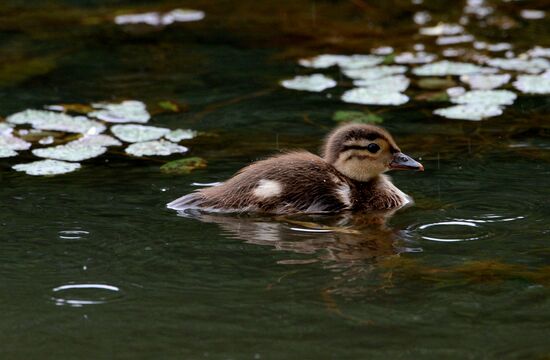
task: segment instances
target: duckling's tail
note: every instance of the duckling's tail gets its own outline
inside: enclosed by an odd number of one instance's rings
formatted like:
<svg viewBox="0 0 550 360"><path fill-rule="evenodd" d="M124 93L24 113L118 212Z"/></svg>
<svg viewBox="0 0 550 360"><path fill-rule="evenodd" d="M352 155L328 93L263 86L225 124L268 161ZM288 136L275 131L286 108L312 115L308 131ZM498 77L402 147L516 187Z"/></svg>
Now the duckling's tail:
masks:
<svg viewBox="0 0 550 360"><path fill-rule="evenodd" d="M200 208L202 203L204 199L200 192L194 192L181 197L167 204L166 207L174 210L181 211L189 209L195 209Z"/></svg>

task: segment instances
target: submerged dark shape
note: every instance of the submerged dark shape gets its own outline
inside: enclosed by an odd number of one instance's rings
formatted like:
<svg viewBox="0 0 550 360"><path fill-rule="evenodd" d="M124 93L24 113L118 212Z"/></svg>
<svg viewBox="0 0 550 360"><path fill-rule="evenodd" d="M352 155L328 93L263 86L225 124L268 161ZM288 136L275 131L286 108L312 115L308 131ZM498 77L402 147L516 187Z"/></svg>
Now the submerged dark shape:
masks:
<svg viewBox="0 0 550 360"><path fill-rule="evenodd" d="M389 133L382 128L371 125L351 124L337 128L326 138L322 158L308 152L293 152L272 157L252 164L239 171L235 176L218 186L199 190L168 203L167 207L176 210L198 209L207 211L226 212L259 212L277 214L304 213L328 213L348 210L355 211L369 211L399 208L410 202L410 198L391 183L391 179L382 173L392 169L400 169L423 170L423 166L408 156L402 153Z"/></svg>

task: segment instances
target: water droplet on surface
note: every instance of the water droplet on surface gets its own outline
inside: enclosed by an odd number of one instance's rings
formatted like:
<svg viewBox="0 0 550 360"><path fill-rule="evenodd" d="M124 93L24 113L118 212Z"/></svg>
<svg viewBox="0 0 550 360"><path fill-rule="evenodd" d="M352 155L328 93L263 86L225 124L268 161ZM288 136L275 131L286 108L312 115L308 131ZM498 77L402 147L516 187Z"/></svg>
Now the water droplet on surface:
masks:
<svg viewBox="0 0 550 360"><path fill-rule="evenodd" d="M445 221L421 225L416 228L422 239L431 241L444 242L455 242L479 240L488 237L489 233L483 230L481 226L477 223L462 221Z"/></svg>
<svg viewBox="0 0 550 360"><path fill-rule="evenodd" d="M58 235L60 239L73 240L82 239L80 238L86 237L89 233L89 232L82 230L62 230L64 231L59 231Z"/></svg>
<svg viewBox="0 0 550 360"><path fill-rule="evenodd" d="M63 306L67 305L73 307L80 307L88 305L96 305L103 304L114 301L122 297L122 293L119 287L106 284L67 284L51 289L54 294L51 298L55 303L56 305Z"/></svg>

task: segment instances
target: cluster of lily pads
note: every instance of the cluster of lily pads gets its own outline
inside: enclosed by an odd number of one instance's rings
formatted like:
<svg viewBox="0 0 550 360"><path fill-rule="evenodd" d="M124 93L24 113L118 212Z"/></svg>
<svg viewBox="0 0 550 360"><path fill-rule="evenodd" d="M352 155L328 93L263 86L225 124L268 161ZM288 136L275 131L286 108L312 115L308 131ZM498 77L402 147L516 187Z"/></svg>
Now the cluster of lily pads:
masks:
<svg viewBox="0 0 550 360"><path fill-rule="evenodd" d="M82 167L79 162L101 156L111 147L125 147L125 153L134 157L155 156L165 156L187 152L188 148L179 144L181 141L191 139L197 135L195 131L187 129L171 129L145 125L151 118L145 104L139 101L130 100L119 103L96 103L84 111L86 115L69 115L66 111L72 109L62 105L47 106L45 110L25 110L8 116L5 122L0 122L0 158L15 157L19 151L29 151L32 147L31 153L36 157L46 159L12 166L15 171L23 171L30 175L48 175L69 173ZM57 139L68 133L75 134L69 141L63 140L63 144L55 145ZM108 129L112 135L104 134ZM79 110L86 109L86 106L81 106Z"/></svg>
<svg viewBox="0 0 550 360"><path fill-rule="evenodd" d="M513 50L514 46L508 43L498 43L492 44L478 40L466 31L466 26L473 19L481 21L495 11L482 0L468 0L459 23L440 23L433 26L424 26L432 20L429 11L417 11L412 20L419 25L419 35L422 40L404 52L398 52L388 46L372 49L369 54L325 54L298 60L299 65L310 70L305 74L281 81L281 85L288 89L317 92L321 92L341 85L347 88L339 97L343 102L363 105L398 106L411 101L407 92L412 80L418 88L427 83L450 84L444 88L445 93L437 99L451 102L453 106L437 109L432 113L446 118L476 121L501 115L506 105L512 105L517 97L516 91L526 94L550 94L550 49L536 46L517 55ZM546 15L542 10L523 10L520 16L525 19L541 19ZM337 81L332 77L318 71L336 68L350 81ZM438 50L430 52L426 51L427 46ZM419 100L426 98L422 96L415 96Z"/></svg>

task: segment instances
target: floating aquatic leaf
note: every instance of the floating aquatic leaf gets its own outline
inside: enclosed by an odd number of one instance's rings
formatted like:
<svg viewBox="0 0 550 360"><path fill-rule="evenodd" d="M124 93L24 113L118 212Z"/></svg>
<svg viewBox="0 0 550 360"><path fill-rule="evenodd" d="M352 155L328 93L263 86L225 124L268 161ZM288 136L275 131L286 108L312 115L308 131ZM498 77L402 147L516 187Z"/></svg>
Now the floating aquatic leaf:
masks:
<svg viewBox="0 0 550 360"><path fill-rule="evenodd" d="M324 54L308 59L300 59L299 64L305 67L316 68L327 68L333 66L339 66L343 68L355 68L375 66L383 62L385 57L372 55L342 55Z"/></svg>
<svg viewBox="0 0 550 360"><path fill-rule="evenodd" d="M201 169L207 167L207 162L203 159L199 157L191 157L172 161L165 164L161 166L160 170L165 173L172 174L187 174L196 169Z"/></svg>
<svg viewBox="0 0 550 360"><path fill-rule="evenodd" d="M427 11L418 11L420 12L416 12L413 16L413 20L416 24L420 25L424 25L428 23L432 19L431 14Z"/></svg>
<svg viewBox="0 0 550 360"><path fill-rule="evenodd" d="M333 115L333 120L337 122L348 122L361 123L374 124L378 124L383 122L383 118L375 114L358 111L336 111Z"/></svg>
<svg viewBox="0 0 550 360"><path fill-rule="evenodd" d="M169 25L175 22L184 22L199 21L205 18L205 14L203 11L186 9L176 9L164 14L156 12L152 12L136 14L132 14L120 15L115 17L115 23L119 25L134 24L145 24L153 26L164 26Z"/></svg>
<svg viewBox="0 0 550 360"><path fill-rule="evenodd" d="M13 130L13 125L8 123L2 122L0 122L0 135L9 134L11 134Z"/></svg>
<svg viewBox="0 0 550 360"><path fill-rule="evenodd" d="M353 69L344 69L343 72L347 77L354 79L377 79L397 74L401 74L406 72L407 68L406 66L390 65L392 66L379 66L367 68Z"/></svg>
<svg viewBox="0 0 550 360"><path fill-rule="evenodd" d="M506 84L510 81L512 75L508 74L500 74L486 75L477 74L473 75L462 75L460 78L461 81L467 83L472 89L489 90L497 88Z"/></svg>
<svg viewBox="0 0 550 360"><path fill-rule="evenodd" d="M470 42L474 41L475 38L471 35L467 34L463 35L455 36L442 36L437 38L436 40L436 44L439 45L449 45L463 43Z"/></svg>
<svg viewBox="0 0 550 360"><path fill-rule="evenodd" d="M194 138L197 134L197 132L193 130L187 129L177 129L170 131L166 136L165 134L165 138L173 142L179 142L183 140L186 140Z"/></svg>
<svg viewBox="0 0 550 360"><path fill-rule="evenodd" d="M451 102L458 104L468 104L491 105L512 105L517 97L516 93L506 90L473 90L465 93L461 95L451 97Z"/></svg>
<svg viewBox="0 0 550 360"><path fill-rule="evenodd" d="M158 106L162 109L168 111L177 113L183 111L182 106L181 106L177 103L173 101L167 100L163 101L158 102Z"/></svg>
<svg viewBox="0 0 550 360"><path fill-rule="evenodd" d="M457 97L463 95L465 92L466 94L466 89L463 87L458 86L456 87L452 87L447 89L446 92L447 93L449 97Z"/></svg>
<svg viewBox="0 0 550 360"><path fill-rule="evenodd" d="M51 105L43 107L45 108L45 109L50 111L65 112L73 112L82 114L86 114L92 111L93 109L90 105L84 104L60 104L56 105Z"/></svg>
<svg viewBox="0 0 550 360"><path fill-rule="evenodd" d="M128 123L130 122L145 123L149 121L150 115L147 111L145 104L139 101L129 100L118 104L100 103L92 104L93 108L100 109L89 113L89 117L95 117L104 121L116 123Z"/></svg>
<svg viewBox="0 0 550 360"><path fill-rule="evenodd" d="M141 142L155 140L159 139L169 133L171 129L149 126L127 124L129 125L116 125L111 128L111 132L117 137L123 141L132 143L137 142Z"/></svg>
<svg viewBox="0 0 550 360"><path fill-rule="evenodd" d="M167 156L176 153L184 153L188 151L188 148L165 140L161 140L157 141L150 141L135 143L128 146L125 151L129 154L140 157L143 156Z"/></svg>
<svg viewBox="0 0 550 360"><path fill-rule="evenodd" d="M72 161L76 162L98 157L107 151L107 148L95 145L89 145L77 142L72 142L67 144L53 147L34 149L32 152L35 156L45 158L67 161Z"/></svg>
<svg viewBox="0 0 550 360"><path fill-rule="evenodd" d="M0 147L0 158L4 158L13 157L17 156L19 154L17 152L13 150L8 148L4 148Z"/></svg>
<svg viewBox="0 0 550 360"><path fill-rule="evenodd" d="M499 43L495 44L488 44L487 49L488 50L492 52L496 52L505 51L512 49L512 45L508 43Z"/></svg>
<svg viewBox="0 0 550 360"><path fill-rule="evenodd" d="M10 133L7 133L0 135L0 149L21 150L27 150L31 147L31 143L25 141L10 134Z"/></svg>
<svg viewBox="0 0 550 360"><path fill-rule="evenodd" d="M525 19L531 20L535 20L542 19L545 17L545 12L541 10L525 9L520 12L520 16Z"/></svg>
<svg viewBox="0 0 550 360"><path fill-rule="evenodd" d="M524 93L537 94L550 94L550 78L542 75L520 75L514 83L513 82L514 87Z"/></svg>
<svg viewBox="0 0 550 360"><path fill-rule="evenodd" d="M405 52L398 55L396 55L394 59L396 63L403 64L420 64L429 63L435 60L437 57L436 55L420 51L416 53L409 52Z"/></svg>
<svg viewBox="0 0 550 360"><path fill-rule="evenodd" d="M456 57L464 55L466 52L466 50L464 49L447 48L445 49L444 49L442 53L444 57Z"/></svg>
<svg viewBox="0 0 550 360"><path fill-rule="evenodd" d="M393 47L389 46L383 46L371 50L371 52L375 55L387 55L392 54L394 50Z"/></svg>
<svg viewBox="0 0 550 360"><path fill-rule="evenodd" d="M453 35L461 34L464 30L463 26L456 24L439 23L437 26L431 27L422 28L419 30L420 34L430 36Z"/></svg>
<svg viewBox="0 0 550 360"><path fill-rule="evenodd" d="M402 75L396 75L377 79L362 79L354 80L353 84L356 86L361 87L375 88L381 91L396 92L402 92L406 90L410 84L410 80L406 76Z"/></svg>
<svg viewBox="0 0 550 360"><path fill-rule="evenodd" d="M29 175L50 175L63 174L75 171L81 167L81 165L77 163L71 163L62 161L54 160L42 160L35 162L15 165L12 167L14 170L27 173Z"/></svg>
<svg viewBox="0 0 550 360"><path fill-rule="evenodd" d="M502 114L502 108L496 105L472 104L467 104L463 105L458 105L446 108L434 110L434 114L444 117L452 119L466 120L475 121L479 121L485 118L499 116Z"/></svg>
<svg viewBox="0 0 550 360"><path fill-rule="evenodd" d="M320 92L333 87L337 85L336 81L322 74L311 74L313 75L301 76L297 76L293 79L283 80L281 83L282 86L288 89L317 92Z"/></svg>
<svg viewBox="0 0 550 360"><path fill-rule="evenodd" d="M544 48L539 46L535 46L534 48L529 50L527 53L529 56L534 57L550 57L550 48Z"/></svg>
<svg viewBox="0 0 550 360"><path fill-rule="evenodd" d="M79 139L73 141L67 144L77 144L89 146L98 146L102 147L117 146L122 146L121 142L112 136L103 134L93 135L85 136Z"/></svg>
<svg viewBox="0 0 550 360"><path fill-rule="evenodd" d="M458 75L463 75L479 73L492 73L496 72L496 69L486 68L470 63L454 62L445 60L429 64L423 65L412 70L415 75L422 76L435 76Z"/></svg>
<svg viewBox="0 0 550 360"><path fill-rule="evenodd" d="M389 92L373 88L355 88L345 92L342 96L342 101L349 103L353 103L369 105L401 105L408 102L409 98L404 94L397 92Z"/></svg>
<svg viewBox="0 0 550 360"><path fill-rule="evenodd" d="M548 60L541 58L535 58L530 60L514 58L510 59L502 58L495 58L493 59L488 59L487 62L488 65L500 68L506 70L525 72L533 74L537 74L545 70L550 69L550 63Z"/></svg>
<svg viewBox="0 0 550 360"><path fill-rule="evenodd" d="M11 115L7 119L7 121L14 124L29 124L37 129L44 130L62 131L64 132L88 134L98 134L105 131L106 127L102 124L96 121L85 118L87 117L81 116L74 117L66 114L40 110L27 110Z"/></svg>

